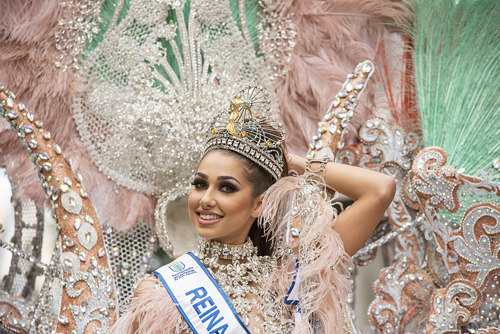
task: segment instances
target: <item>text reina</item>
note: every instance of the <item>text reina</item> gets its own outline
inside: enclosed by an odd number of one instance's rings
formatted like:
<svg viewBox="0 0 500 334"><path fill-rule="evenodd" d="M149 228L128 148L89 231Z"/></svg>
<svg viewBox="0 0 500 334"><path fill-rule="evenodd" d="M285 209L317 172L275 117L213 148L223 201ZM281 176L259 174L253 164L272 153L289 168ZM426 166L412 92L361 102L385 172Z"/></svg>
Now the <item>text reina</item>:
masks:
<svg viewBox="0 0 500 334"><path fill-rule="evenodd" d="M211 334L221 334L225 333L229 326L225 323L219 324L225 317L221 316L219 318L220 312L211 297L207 297L207 291L202 287L192 290L187 292L185 296L193 295L193 297L190 301L194 309L199 316L200 320L204 323L208 322L207 331ZM198 299L202 299L194 304L193 302ZM213 328L217 326L217 328Z"/></svg>

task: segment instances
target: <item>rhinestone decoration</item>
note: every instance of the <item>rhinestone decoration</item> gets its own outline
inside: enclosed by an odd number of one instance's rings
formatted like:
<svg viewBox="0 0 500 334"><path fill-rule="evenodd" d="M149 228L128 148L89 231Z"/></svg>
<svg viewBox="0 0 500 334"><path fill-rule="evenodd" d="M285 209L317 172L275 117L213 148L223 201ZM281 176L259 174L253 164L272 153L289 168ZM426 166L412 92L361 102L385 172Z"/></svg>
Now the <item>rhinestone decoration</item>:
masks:
<svg viewBox="0 0 500 334"><path fill-rule="evenodd" d="M231 102L229 110L218 114L212 122L206 132L207 140L205 145L204 154L218 148L228 149L239 153L255 162L268 171L276 179L280 179L284 164L284 154L280 145L284 140L285 130L282 124L267 115L270 109L270 102L268 92L262 86L247 86L237 94ZM241 136L243 130L245 135Z"/></svg>
<svg viewBox="0 0 500 334"><path fill-rule="evenodd" d="M258 257L257 250L249 238L244 245L230 247L213 241L201 239L198 244L198 248L194 253L205 266L227 295L246 326L250 323L250 312L255 308L260 315L254 319L257 327L250 330L256 333L260 332L267 333L290 333L293 328L290 323L286 321L284 314L284 307L269 309L270 305L265 303L266 296L262 294L263 284L273 271L277 269L274 261L268 257Z"/></svg>
<svg viewBox="0 0 500 334"><path fill-rule="evenodd" d="M0 307L0 316L5 323L2 324L2 328L10 328L14 333L19 332L19 333L24 332L29 328L30 323L32 320L32 314L34 313L35 309L33 305L22 298L10 295L6 292L0 289L0 303L3 307Z"/></svg>
<svg viewBox="0 0 500 334"><path fill-rule="evenodd" d="M376 294L376 298L369 307L369 313L370 319L373 325L385 333L399 333L401 329L408 324L409 319L404 316L406 312L397 312L402 305L409 305L429 296L433 290L433 282L431 277L424 271L416 268L414 261L410 258L404 257L392 265L383 269L379 279L374 284ZM408 296L406 300L400 300L403 295ZM419 291L413 294L412 291Z"/></svg>
<svg viewBox="0 0 500 334"><path fill-rule="evenodd" d="M459 320L466 323L470 320L470 313L464 306L469 306L475 304L479 297L479 291L470 282L464 281L459 281L452 284L445 289L440 289L434 296L432 305L433 309L431 314L428 319L431 326L430 334L440 334L459 330L458 326Z"/></svg>
<svg viewBox="0 0 500 334"><path fill-rule="evenodd" d="M66 273L70 274L74 274L79 272L80 270L80 263L79 259L77 255L71 252L63 252L61 255L61 260L62 268Z"/></svg>
<svg viewBox="0 0 500 334"><path fill-rule="evenodd" d="M82 207L82 201L79 195L75 192L71 190L67 190L69 191L63 193L61 196L61 201L62 205L67 212L78 215L81 211Z"/></svg>
<svg viewBox="0 0 500 334"><path fill-rule="evenodd" d="M101 330L106 330L110 319L114 314L114 301L100 306L107 309L100 314L96 324L96 318L80 324L81 328L74 329L73 325L64 329L65 324L78 323L91 307L91 303L85 301L78 305L73 305L76 295L69 292L64 296L61 290L75 282L71 275L80 274L80 266L86 266L88 257L90 264L84 271L92 272L102 271L105 284L98 288L102 290L90 291L91 284L79 286L78 295L85 291L102 301L104 296L114 294L113 282L108 269L104 268L94 261L97 255L97 250L82 251L86 246L93 247L101 237L99 222L91 220L95 227L87 222L81 227L81 217L95 215L93 205L87 205L84 213L80 195L69 188L72 184L71 175L65 175L67 167L71 167L69 159L62 160L49 133L43 129L43 122L35 121L32 113L20 113L16 119L8 119L7 115L1 114L11 122L13 131L17 131L22 143L27 149L30 159L34 163L43 188L52 201L55 212L53 216L56 221L56 235L58 236L50 265L40 262L41 241L37 238L43 234L43 220L33 220L23 212L22 219L16 218L16 231L23 234L13 238L14 245L0 241L0 246L14 253L10 267L16 271L13 276L9 273L8 277L16 279L12 283L4 280L2 288L13 291L18 296L22 293L25 298L33 298L32 294L34 283L30 282L41 273L46 276L35 308L27 303L23 308L30 312L26 315L23 309L13 314L16 308L15 299L24 300L20 297L8 296L9 301L3 304L0 299L0 327L9 331L24 333L27 331L35 333L63 332L69 330L77 333L83 332L90 321L94 327L93 332L97 333ZM0 102L7 93L14 99L13 95L0 86ZM67 213L82 214L79 219L71 220ZM7 315L3 314L3 305L10 305ZM69 317L79 315L75 322L70 322ZM101 329L95 327L99 321L104 324ZM78 236L78 243L67 236ZM33 122L36 129L29 125L25 125L26 122ZM54 146L57 154L49 155ZM0 103L2 112L5 105ZM21 288L18 292L10 288L16 289ZM60 279L68 280L61 283ZM28 132L29 138L24 138ZM76 228L76 234L71 224ZM13 99L13 105L17 104ZM61 203L55 202L61 199Z"/></svg>
<svg viewBox="0 0 500 334"><path fill-rule="evenodd" d="M74 225L75 229L79 230L82 224L82 222L80 218L76 218L74 221Z"/></svg>
<svg viewBox="0 0 500 334"><path fill-rule="evenodd" d="M257 83L270 88L272 74L267 72L265 62L256 54L248 35L240 30L227 3L219 2L207 6L205 1L177 2L168 2L163 6L146 6L140 1L132 1L124 16L108 25L105 38L94 48L86 53L79 66L78 74L82 82L93 82L92 89L75 97L73 107L78 130L95 163L103 173L122 185L135 190L159 196L166 191L170 195L183 187L183 195L189 191L191 178L201 157L203 146L203 129L207 123L231 98L232 94L248 84ZM286 35L276 35L282 31L277 26L264 24L262 42L270 48L269 40L280 36L279 44L273 44L274 49L284 50L284 55L291 56L292 42L282 43L291 40L291 28ZM175 54L180 70L177 74L167 58L174 56L172 49L179 50L179 54ZM189 18L172 23L175 18L183 16L183 6L189 6ZM108 134L102 138L94 136L96 128ZM270 23L280 18L265 14ZM277 57L273 57L284 66L287 62ZM152 28L138 29L138 25ZM226 50L238 50L228 54Z"/></svg>
<svg viewBox="0 0 500 334"><path fill-rule="evenodd" d="M479 205L469 211L463 219L463 229L465 238L459 237L453 241L453 245L459 256L467 260L466 270L469 272L477 272L475 283L478 287L482 287L485 282L486 277L493 271L500 272L500 247L493 248L490 239L484 235L478 238L475 236L474 229L477 221L485 217L493 218L494 225L483 225L484 230L491 235L500 234L500 207L491 207L487 204L483 205Z"/></svg>
<svg viewBox="0 0 500 334"><path fill-rule="evenodd" d="M341 150L345 144L344 139L347 134L347 127L353 115L359 99L363 92L366 84L370 79L374 72L373 64L369 61L365 61L357 65L353 73L349 74L341 89L332 102L317 130L318 135L314 136L310 144L306 157L310 159L314 158L318 158L318 152L327 147L332 151L334 155L337 150ZM363 68L370 68L370 71L361 75ZM321 157L331 157L326 151L321 154ZM359 81L362 76L364 81ZM323 131L323 129L328 129L328 131Z"/></svg>
<svg viewBox="0 0 500 334"><path fill-rule="evenodd" d="M98 266L98 268L87 272L81 272L73 274L68 278L64 279L66 291L70 297L75 298L81 295L84 290L76 290L74 285L80 282L84 282L90 288L89 299L82 303L77 314L71 313L75 322L78 333L83 333L89 322L99 322L102 326L97 330L102 333L106 333L109 326L109 320L107 316L110 312L101 312L102 309L111 309L115 308L115 304L111 295L112 289L107 289L108 284L107 277L109 273L109 269ZM98 311L104 316L95 316L96 311ZM81 306L84 306L83 311Z"/></svg>
<svg viewBox="0 0 500 334"><path fill-rule="evenodd" d="M88 223L84 223L80 228L78 231L78 239L81 245L88 250L90 250L94 247L97 242L97 233L95 229L92 225Z"/></svg>

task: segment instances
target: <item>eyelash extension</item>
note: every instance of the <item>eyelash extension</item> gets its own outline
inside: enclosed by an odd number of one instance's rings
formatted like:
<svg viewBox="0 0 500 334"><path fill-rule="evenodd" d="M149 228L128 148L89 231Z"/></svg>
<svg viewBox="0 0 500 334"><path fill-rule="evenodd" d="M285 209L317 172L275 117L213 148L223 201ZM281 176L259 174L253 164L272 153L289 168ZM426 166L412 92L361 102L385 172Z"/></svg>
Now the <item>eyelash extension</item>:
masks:
<svg viewBox="0 0 500 334"><path fill-rule="evenodd" d="M191 183L191 185L196 186L201 185L205 185L206 183L205 181L201 180L193 180Z"/></svg>
<svg viewBox="0 0 500 334"><path fill-rule="evenodd" d="M220 188L228 187L227 188L231 190L229 191L227 192L234 192L238 190L240 190L232 184L228 182L223 182L222 184L221 182Z"/></svg>

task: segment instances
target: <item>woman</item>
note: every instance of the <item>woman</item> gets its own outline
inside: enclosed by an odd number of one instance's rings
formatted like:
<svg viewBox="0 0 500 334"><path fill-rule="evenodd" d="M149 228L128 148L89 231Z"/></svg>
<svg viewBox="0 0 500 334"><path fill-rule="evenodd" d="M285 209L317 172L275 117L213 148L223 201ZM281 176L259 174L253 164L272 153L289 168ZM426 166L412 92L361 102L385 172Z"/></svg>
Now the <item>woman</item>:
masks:
<svg viewBox="0 0 500 334"><path fill-rule="evenodd" d="M209 129L205 153L194 176L188 202L190 218L201 238L197 251L166 266L141 282L137 289L130 309L111 330L115 333L189 333L193 330L202 333L305 333L309 332L342 333L343 323L339 300L346 291L347 281L342 269L345 262L363 246L391 202L395 192L395 181L387 175L355 167L329 162L312 162L283 150L283 134L280 124L262 115L263 110L259 110L259 99L242 97L240 114L237 120L231 120L228 112L216 116ZM323 171L325 185L355 200L349 209L344 211L332 222L334 215L329 202L324 202L318 191L310 191L312 183L298 177L287 177L289 169L302 176L307 169ZM214 277L215 294L230 302L214 302L208 291L211 283L196 284L207 277ZM191 275L191 262L194 267L200 266L200 276ZM231 121L235 123L236 133L227 132L227 125ZM192 280L185 288L179 285L184 278ZM279 234L287 225L291 235ZM236 320L232 332L230 323L233 314ZM307 219L314 220L308 227L305 223Z"/></svg>

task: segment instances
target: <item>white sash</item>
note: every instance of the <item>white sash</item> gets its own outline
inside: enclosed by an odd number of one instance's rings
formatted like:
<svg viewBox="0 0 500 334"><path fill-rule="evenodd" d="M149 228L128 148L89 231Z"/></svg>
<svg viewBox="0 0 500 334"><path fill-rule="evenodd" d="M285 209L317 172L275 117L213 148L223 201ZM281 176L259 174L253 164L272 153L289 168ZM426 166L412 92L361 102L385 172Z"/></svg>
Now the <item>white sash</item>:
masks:
<svg viewBox="0 0 500 334"><path fill-rule="evenodd" d="M251 334L239 317L230 301L221 288L196 256L189 252L173 262L160 268L154 272L161 280L182 315L195 334L239 334L246 333Z"/></svg>

